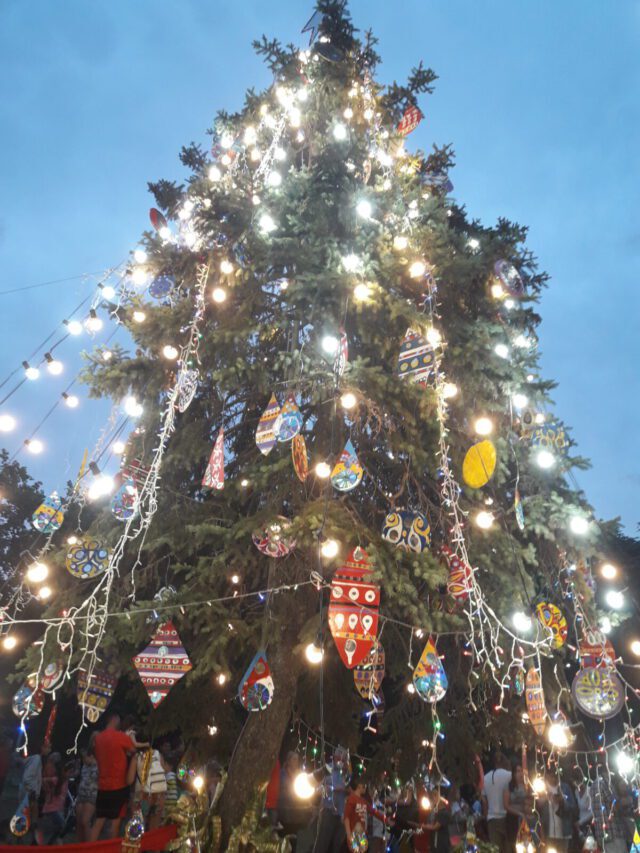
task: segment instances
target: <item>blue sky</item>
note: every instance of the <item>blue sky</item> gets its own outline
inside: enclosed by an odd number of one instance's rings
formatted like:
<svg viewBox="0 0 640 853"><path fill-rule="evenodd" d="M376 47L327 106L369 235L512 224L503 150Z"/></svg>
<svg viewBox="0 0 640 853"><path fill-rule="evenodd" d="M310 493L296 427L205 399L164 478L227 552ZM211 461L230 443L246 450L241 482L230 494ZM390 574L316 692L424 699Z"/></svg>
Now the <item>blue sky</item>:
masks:
<svg viewBox="0 0 640 853"><path fill-rule="evenodd" d="M435 94L421 103L427 119L409 140L414 145L453 142L458 164L452 175L456 198L466 204L471 215L489 224L502 215L530 226L529 244L553 278L542 302L541 344L545 374L559 381L555 403L594 468L578 478L599 513L606 517L621 515L631 533L640 520L640 468L636 436L640 410L637 376L640 359L639 227L637 205L640 186L640 3L623 0L607 4L594 0L403 0L399 3L356 0L350 6L357 27L374 29L383 58L380 79L402 79L420 58L440 75ZM181 176L177 153L184 142L203 140L217 108L239 108L247 87L268 85L270 75L251 51L250 41L264 33L302 44L300 30L312 11L311 4L281 0L232 3L208 0L64 0L56 3L7 0L0 6L0 122L3 154L0 160L0 291L102 269L123 260L148 222L147 180ZM91 289L91 280L80 279L0 297L0 380L36 347ZM110 411L107 405L85 400L74 413L61 406L39 434L47 446L42 457L27 459L34 474L52 489L74 474L84 447L93 444ZM12 452L48 410L80 365L78 354L86 338L60 347L66 375L28 383L3 408L19 418L19 428L5 442Z"/></svg>

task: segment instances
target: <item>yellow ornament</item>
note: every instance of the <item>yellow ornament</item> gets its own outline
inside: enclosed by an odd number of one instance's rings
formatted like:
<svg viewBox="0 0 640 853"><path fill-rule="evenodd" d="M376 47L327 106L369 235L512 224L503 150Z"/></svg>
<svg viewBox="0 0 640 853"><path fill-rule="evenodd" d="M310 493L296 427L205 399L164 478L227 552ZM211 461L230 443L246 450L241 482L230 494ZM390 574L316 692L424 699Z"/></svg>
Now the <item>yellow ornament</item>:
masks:
<svg viewBox="0 0 640 853"><path fill-rule="evenodd" d="M497 458L496 450L493 444L490 440L486 439L473 445L467 452L464 459L462 471L464 482L471 488L478 489L484 486L491 478L495 470Z"/></svg>

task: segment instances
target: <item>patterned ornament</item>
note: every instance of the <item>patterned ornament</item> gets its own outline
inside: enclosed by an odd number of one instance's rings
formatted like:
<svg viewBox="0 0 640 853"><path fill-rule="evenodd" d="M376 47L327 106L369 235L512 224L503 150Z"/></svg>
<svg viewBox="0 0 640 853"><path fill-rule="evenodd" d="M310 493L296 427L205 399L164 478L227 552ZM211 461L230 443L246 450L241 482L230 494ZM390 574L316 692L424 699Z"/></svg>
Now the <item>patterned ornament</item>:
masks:
<svg viewBox="0 0 640 853"><path fill-rule="evenodd" d="M51 743L53 730L57 716L57 704L54 704L50 712L45 731L43 742L51 747Z"/></svg>
<svg viewBox="0 0 640 853"><path fill-rule="evenodd" d="M12 700L12 710L15 716L29 718L36 716L40 714L44 705L44 693L40 687L34 690L33 686L26 682L15 693Z"/></svg>
<svg viewBox="0 0 640 853"><path fill-rule="evenodd" d="M566 642L568 634L568 628L566 619L559 608L555 604L543 601L536 605L536 613L539 621L543 627L550 630L552 634L552 647L559 650Z"/></svg>
<svg viewBox="0 0 640 853"><path fill-rule="evenodd" d="M521 297L524 293L524 283L517 269L514 265L503 259L494 262L494 272L497 278L509 295L513 297Z"/></svg>
<svg viewBox="0 0 640 853"><path fill-rule="evenodd" d="M224 487L224 434L223 429L221 426L201 482L203 488L222 490Z"/></svg>
<svg viewBox="0 0 640 853"><path fill-rule="evenodd" d="M524 531L525 526L525 522L524 511L520 495L518 488L516 488L514 498L514 512L517 524L520 531Z"/></svg>
<svg viewBox="0 0 640 853"><path fill-rule="evenodd" d="M308 462L308 458L305 440L303 434L294 435L291 446L293 466L297 477L301 482L305 482L309 472Z"/></svg>
<svg viewBox="0 0 640 853"><path fill-rule="evenodd" d="M529 407L522 410L519 417L520 429L523 434L529 432L535 428L536 424L536 411Z"/></svg>
<svg viewBox="0 0 640 853"><path fill-rule="evenodd" d="M274 426L276 437L279 442L284 442L292 440L294 436L300 432L303 424L303 416L296 402L295 396L292 392L287 398L279 413Z"/></svg>
<svg viewBox="0 0 640 853"><path fill-rule="evenodd" d="M426 339L413 330L409 328L401 344L398 360L397 371L400 377L414 383L425 385L434 377L436 361L434 349Z"/></svg>
<svg viewBox="0 0 640 853"><path fill-rule="evenodd" d="M130 474L128 475L123 471L116 475L116 480L117 488L111 501L111 510L113 515L120 521L127 521L137 513L138 509L139 495L135 480Z"/></svg>
<svg viewBox="0 0 640 853"><path fill-rule="evenodd" d="M611 718L619 713L625 702L624 688L614 668L603 666L596 667L582 667L575 676L572 685L572 693L574 700L581 711L591 718L602 720Z"/></svg>
<svg viewBox="0 0 640 853"><path fill-rule="evenodd" d="M535 427L532 431L530 438L531 449L546 449L564 452L567 445L566 435L563 427L559 424L543 424Z"/></svg>
<svg viewBox="0 0 640 853"><path fill-rule="evenodd" d="M473 573L472 568L459 557L447 546L443 546L441 552L446 560L449 571L447 583L447 593L455 599L463 601L468 599L472 583Z"/></svg>
<svg viewBox="0 0 640 853"><path fill-rule="evenodd" d="M322 58L329 62L333 63L341 61L344 57L343 51L336 46L331 44L330 42L318 42L315 46L315 52Z"/></svg>
<svg viewBox="0 0 640 853"><path fill-rule="evenodd" d="M382 538L399 548L420 553L430 546L431 536L430 526L427 517L419 511L397 510L389 513L384 520L382 532Z"/></svg>
<svg viewBox="0 0 640 853"><path fill-rule="evenodd" d="M56 688L61 680L64 673L63 667L60 661L47 663L39 680L39 686L43 691L50 692Z"/></svg>
<svg viewBox="0 0 640 853"><path fill-rule="evenodd" d="M615 651L611 642L606 636L599 632L588 632L580 642L578 646L580 658L580 663L582 667L613 667L615 663Z"/></svg>
<svg viewBox="0 0 640 853"><path fill-rule="evenodd" d="M350 552L344 565L337 569L332 580L328 617L330 629L341 659L347 668L352 669L363 662L372 649L376 640L378 624L378 610L380 598L380 589L372 580L372 570L369 558L365 550L358 546Z"/></svg>
<svg viewBox="0 0 640 853"><path fill-rule="evenodd" d="M540 736L544 734L545 726L547 715L545 704L545 699L540 674L533 666L527 672L525 683L525 698L528 715L535 732Z"/></svg>
<svg viewBox="0 0 640 853"><path fill-rule="evenodd" d="M32 523L35 529L43 533L53 533L59 529L64 519L63 502L56 490L34 511L32 518Z"/></svg>
<svg viewBox="0 0 640 853"><path fill-rule="evenodd" d="M372 698L380 689L385 673L385 652L380 642L377 642L361 663L355 666L354 671L354 684L357 691L363 699L372 700Z"/></svg>
<svg viewBox="0 0 640 853"><path fill-rule="evenodd" d="M423 185L438 192L446 194L453 192L454 187L447 173L440 171L427 171L420 176L420 179Z"/></svg>
<svg viewBox="0 0 640 853"><path fill-rule="evenodd" d="M76 696L80 707L87 722L95 724L106 709L114 693L118 678L103 670L94 670L90 677L86 670L80 670L78 677Z"/></svg>
<svg viewBox="0 0 640 853"><path fill-rule="evenodd" d="M354 446L349 438L346 444L336 465L335 465L331 474L331 483L336 490L343 492L348 492L355 488L361 481L363 476L363 469L359 461Z"/></svg>
<svg viewBox="0 0 640 853"><path fill-rule="evenodd" d="M70 574L77 578L84 579L91 579L101 574L107 570L110 559L110 550L96 539L85 538L68 548L66 559L66 567Z"/></svg>
<svg viewBox="0 0 640 853"><path fill-rule="evenodd" d="M482 488L491 478L495 470L497 459L496 448L490 440L486 439L471 446L467 452L463 461L462 473L464 481L470 488L477 489Z"/></svg>
<svg viewBox="0 0 640 853"><path fill-rule="evenodd" d="M286 556L295 548L296 540L287 535L290 527L290 521L283 517L278 517L276 520L270 523L263 528L256 530L252 535L253 544L257 547L260 552L268 556L280 558Z"/></svg>
<svg viewBox="0 0 640 853"><path fill-rule="evenodd" d="M274 694L274 686L265 650L260 650L255 656L245 673L238 687L238 697L242 707L251 712L263 711L271 702Z"/></svg>
<svg viewBox="0 0 640 853"><path fill-rule="evenodd" d="M10 830L13 835L17 837L22 837L29 831L31 824L29 801L28 793L20 802L16 811L10 821Z"/></svg>
<svg viewBox="0 0 640 853"><path fill-rule="evenodd" d="M346 368L348 361L348 338L344 329L340 328L340 338L334 364L334 371L338 376L342 376Z"/></svg>
<svg viewBox="0 0 640 853"><path fill-rule="evenodd" d="M422 700L435 703L441 700L444 696L448 687L448 680L435 646L431 637L429 637L413 674L413 683L416 691Z"/></svg>
<svg viewBox="0 0 640 853"><path fill-rule="evenodd" d="M149 287L149 294L154 298L159 299L163 299L169 296L175 287L175 281L173 277L162 273L154 278Z"/></svg>
<svg viewBox="0 0 640 853"><path fill-rule="evenodd" d="M167 221L163 214L157 209L152 207L149 211L149 216L151 223L155 230L159 232L163 228L167 228Z"/></svg>
<svg viewBox="0 0 640 853"><path fill-rule="evenodd" d="M194 398L198 387L199 379L199 372L195 369L181 369L177 379L178 392L177 394L176 405L180 413L185 412L190 405Z"/></svg>
<svg viewBox="0 0 640 853"><path fill-rule="evenodd" d="M149 645L140 653L132 658L132 662L137 671L155 709L165 698L178 681L192 669L192 664L183 646L178 633L172 622L168 621L158 629L151 639Z"/></svg>
<svg viewBox="0 0 640 853"><path fill-rule="evenodd" d="M272 393L270 400L260 419L256 432L256 443L259 449L264 455L268 455L276 443L276 423L280 413L280 408L276 396Z"/></svg>
<svg viewBox="0 0 640 853"><path fill-rule="evenodd" d="M517 696L522 696L525 690L525 669L521 666L517 666L515 674L513 678L514 689Z"/></svg>
<svg viewBox="0 0 640 853"><path fill-rule="evenodd" d="M412 105L412 106L407 107L397 127L397 131L400 135L405 136L412 132L418 126L424 116L417 107Z"/></svg>
<svg viewBox="0 0 640 853"><path fill-rule="evenodd" d="M144 818L141 811L137 808L125 825L124 835L125 843L121 844L123 852L131 849L127 845L134 845L132 849L139 849L140 843L145 830L145 825Z"/></svg>

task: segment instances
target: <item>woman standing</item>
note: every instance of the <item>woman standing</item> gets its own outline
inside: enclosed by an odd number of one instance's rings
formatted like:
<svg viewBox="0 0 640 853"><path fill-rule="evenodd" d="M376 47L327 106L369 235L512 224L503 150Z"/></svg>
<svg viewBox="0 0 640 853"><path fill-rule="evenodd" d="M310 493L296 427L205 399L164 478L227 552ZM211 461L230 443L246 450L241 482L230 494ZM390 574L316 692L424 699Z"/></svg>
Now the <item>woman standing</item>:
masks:
<svg viewBox="0 0 640 853"><path fill-rule="evenodd" d="M77 840L81 843L89 841L92 821L95 814L95 808L98 786L98 767L93 748L94 736L93 734L86 750L81 750L81 757L82 763L76 801L76 818Z"/></svg>
<svg viewBox="0 0 640 853"><path fill-rule="evenodd" d="M515 851L515 846L518 832L520 825L526 814L525 804L527 797L527 793L524 781L523 768L518 764L513 771L511 779L507 787L504 792L504 804L506 811L506 824L507 842L511 851Z"/></svg>
<svg viewBox="0 0 640 853"><path fill-rule="evenodd" d="M41 813L35 832L36 842L40 845L46 845L54 843L61 833L65 823L64 816L65 806L68 790L68 786L66 769L63 769L60 754L52 754L47 761L43 773L44 802Z"/></svg>

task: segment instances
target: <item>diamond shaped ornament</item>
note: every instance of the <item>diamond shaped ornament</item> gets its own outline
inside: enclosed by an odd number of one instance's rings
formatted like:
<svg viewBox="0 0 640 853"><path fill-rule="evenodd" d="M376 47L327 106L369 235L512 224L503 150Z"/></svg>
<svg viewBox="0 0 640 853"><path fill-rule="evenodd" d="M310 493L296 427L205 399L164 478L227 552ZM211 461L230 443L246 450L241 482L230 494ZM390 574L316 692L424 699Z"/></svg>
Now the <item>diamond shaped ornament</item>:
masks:
<svg viewBox="0 0 640 853"><path fill-rule="evenodd" d="M132 658L132 662L135 667L148 694L152 705L156 708L166 697L175 684L192 669L192 665L173 622L169 621L158 628L147 647L137 655Z"/></svg>

